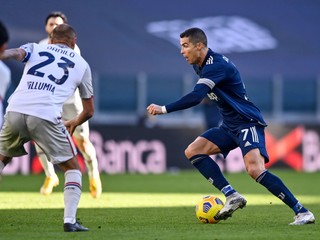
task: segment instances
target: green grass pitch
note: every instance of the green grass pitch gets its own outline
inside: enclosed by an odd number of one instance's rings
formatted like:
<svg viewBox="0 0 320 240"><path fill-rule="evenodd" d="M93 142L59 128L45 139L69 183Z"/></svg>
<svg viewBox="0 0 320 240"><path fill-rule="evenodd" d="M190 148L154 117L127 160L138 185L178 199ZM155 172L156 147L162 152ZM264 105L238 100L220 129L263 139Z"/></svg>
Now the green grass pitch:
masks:
<svg viewBox="0 0 320 240"><path fill-rule="evenodd" d="M288 223L293 221L293 212L278 199L272 195L263 187L253 181L246 173L226 174L227 179L237 190L247 198L248 202L245 208L234 213L232 218L215 224L202 224L195 218L195 204L204 195L214 194L225 201L224 197L214 188L195 170L155 175L140 175L136 174L114 175L102 175L103 189L103 195L98 199L91 199L88 190L88 175L83 175L83 191L78 210L78 217L83 224L91 230L89 232L69 233L64 233L62 228L63 216L63 175L59 175L61 183L50 196L43 196L38 192L45 176L41 175L21 176L3 176L0 185L0 240L33 239L83 239L98 240L107 239L163 240L188 239L210 240L221 239L284 239L288 240L299 239L320 239L320 225L318 221L320 217L320 189L318 185L320 181L320 173L302 173L286 170L271 171L280 177L302 203L313 212L316 218L316 224L301 226L288 226Z"/></svg>

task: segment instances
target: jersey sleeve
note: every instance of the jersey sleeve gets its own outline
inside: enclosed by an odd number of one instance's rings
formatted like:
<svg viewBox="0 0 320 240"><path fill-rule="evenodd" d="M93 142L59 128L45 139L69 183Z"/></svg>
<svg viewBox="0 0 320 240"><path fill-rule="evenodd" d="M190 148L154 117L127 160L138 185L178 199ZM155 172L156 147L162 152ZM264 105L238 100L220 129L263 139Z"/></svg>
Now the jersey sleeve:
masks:
<svg viewBox="0 0 320 240"><path fill-rule="evenodd" d="M84 74L81 82L79 86L79 89L80 97L85 99L89 99L94 96L93 95L92 77L91 70L89 65L88 64Z"/></svg>
<svg viewBox="0 0 320 240"><path fill-rule="evenodd" d="M23 60L21 61L24 63L25 63L29 60L34 48L34 45L32 43L29 43L25 44L19 47L27 52L26 53L26 54Z"/></svg>
<svg viewBox="0 0 320 240"><path fill-rule="evenodd" d="M206 65L203 70L202 75L198 82L199 83L203 83L210 87L211 89L222 80L226 79L226 69L224 65L220 63L216 63L211 65Z"/></svg>
<svg viewBox="0 0 320 240"><path fill-rule="evenodd" d="M172 112L189 108L194 106L200 103L206 95L210 90L207 85L200 84L196 84L192 92L189 93L178 100L169 104L165 105L166 112L168 113Z"/></svg>

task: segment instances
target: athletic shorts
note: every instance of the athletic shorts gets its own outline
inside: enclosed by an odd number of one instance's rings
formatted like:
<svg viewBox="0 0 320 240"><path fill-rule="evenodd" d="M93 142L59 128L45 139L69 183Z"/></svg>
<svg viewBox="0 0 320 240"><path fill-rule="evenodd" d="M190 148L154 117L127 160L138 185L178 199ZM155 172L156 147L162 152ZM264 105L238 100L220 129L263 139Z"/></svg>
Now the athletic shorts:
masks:
<svg viewBox="0 0 320 240"><path fill-rule="evenodd" d="M0 98L0 129L2 127L3 121L3 103L1 97Z"/></svg>
<svg viewBox="0 0 320 240"><path fill-rule="evenodd" d="M201 136L205 138L211 142L217 145L221 151L225 158L230 151L240 146L240 148L244 157L250 150L258 148L261 154L265 159L265 163L269 162L269 157L267 153L265 141L265 135L264 131L265 127L255 123L251 124L242 125L236 130L232 131L224 125L219 126L221 127L212 128L203 133Z"/></svg>
<svg viewBox="0 0 320 240"><path fill-rule="evenodd" d="M27 153L23 145L32 139L43 151L47 156L51 163L56 164L64 162L76 156L77 151L71 137L63 123L55 124L49 121L37 117L15 112L7 112L5 116L3 128L1 129L0 136L0 154L1 154L7 157L16 157L28 154Z"/></svg>

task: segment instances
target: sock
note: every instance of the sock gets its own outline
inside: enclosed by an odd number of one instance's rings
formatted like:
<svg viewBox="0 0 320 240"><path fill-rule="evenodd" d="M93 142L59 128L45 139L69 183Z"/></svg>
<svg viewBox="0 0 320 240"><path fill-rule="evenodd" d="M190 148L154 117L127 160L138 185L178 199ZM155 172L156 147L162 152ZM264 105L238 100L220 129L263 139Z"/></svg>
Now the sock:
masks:
<svg viewBox="0 0 320 240"><path fill-rule="evenodd" d="M65 176L64 195L64 202L65 206L64 213L64 223L72 223L72 224L76 222L76 214L81 194L82 176L81 172L78 170L73 169L75 170L69 170L65 172Z"/></svg>
<svg viewBox="0 0 320 240"><path fill-rule="evenodd" d="M235 192L236 192L231 186L225 178L222 173L217 163L207 155L203 154L199 155L195 155L189 159L190 161L206 179L225 195L226 197L230 195Z"/></svg>
<svg viewBox="0 0 320 240"><path fill-rule="evenodd" d="M257 178L256 181L268 189L272 194L280 199L296 213L294 214L296 214L308 211L307 209L302 206L290 191L284 184L281 180L281 179L276 176L272 174L267 170L266 170L260 174Z"/></svg>

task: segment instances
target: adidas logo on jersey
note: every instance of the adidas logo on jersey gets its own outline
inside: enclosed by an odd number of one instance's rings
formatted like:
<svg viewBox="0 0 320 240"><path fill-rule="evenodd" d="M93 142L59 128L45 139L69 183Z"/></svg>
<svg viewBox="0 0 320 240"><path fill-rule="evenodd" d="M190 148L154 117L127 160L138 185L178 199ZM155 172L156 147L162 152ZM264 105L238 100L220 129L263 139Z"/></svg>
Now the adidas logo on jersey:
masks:
<svg viewBox="0 0 320 240"><path fill-rule="evenodd" d="M251 146L251 143L248 141L247 141L244 146L245 147Z"/></svg>
<svg viewBox="0 0 320 240"><path fill-rule="evenodd" d="M207 59L206 64L206 65L213 64L213 57L211 56Z"/></svg>

